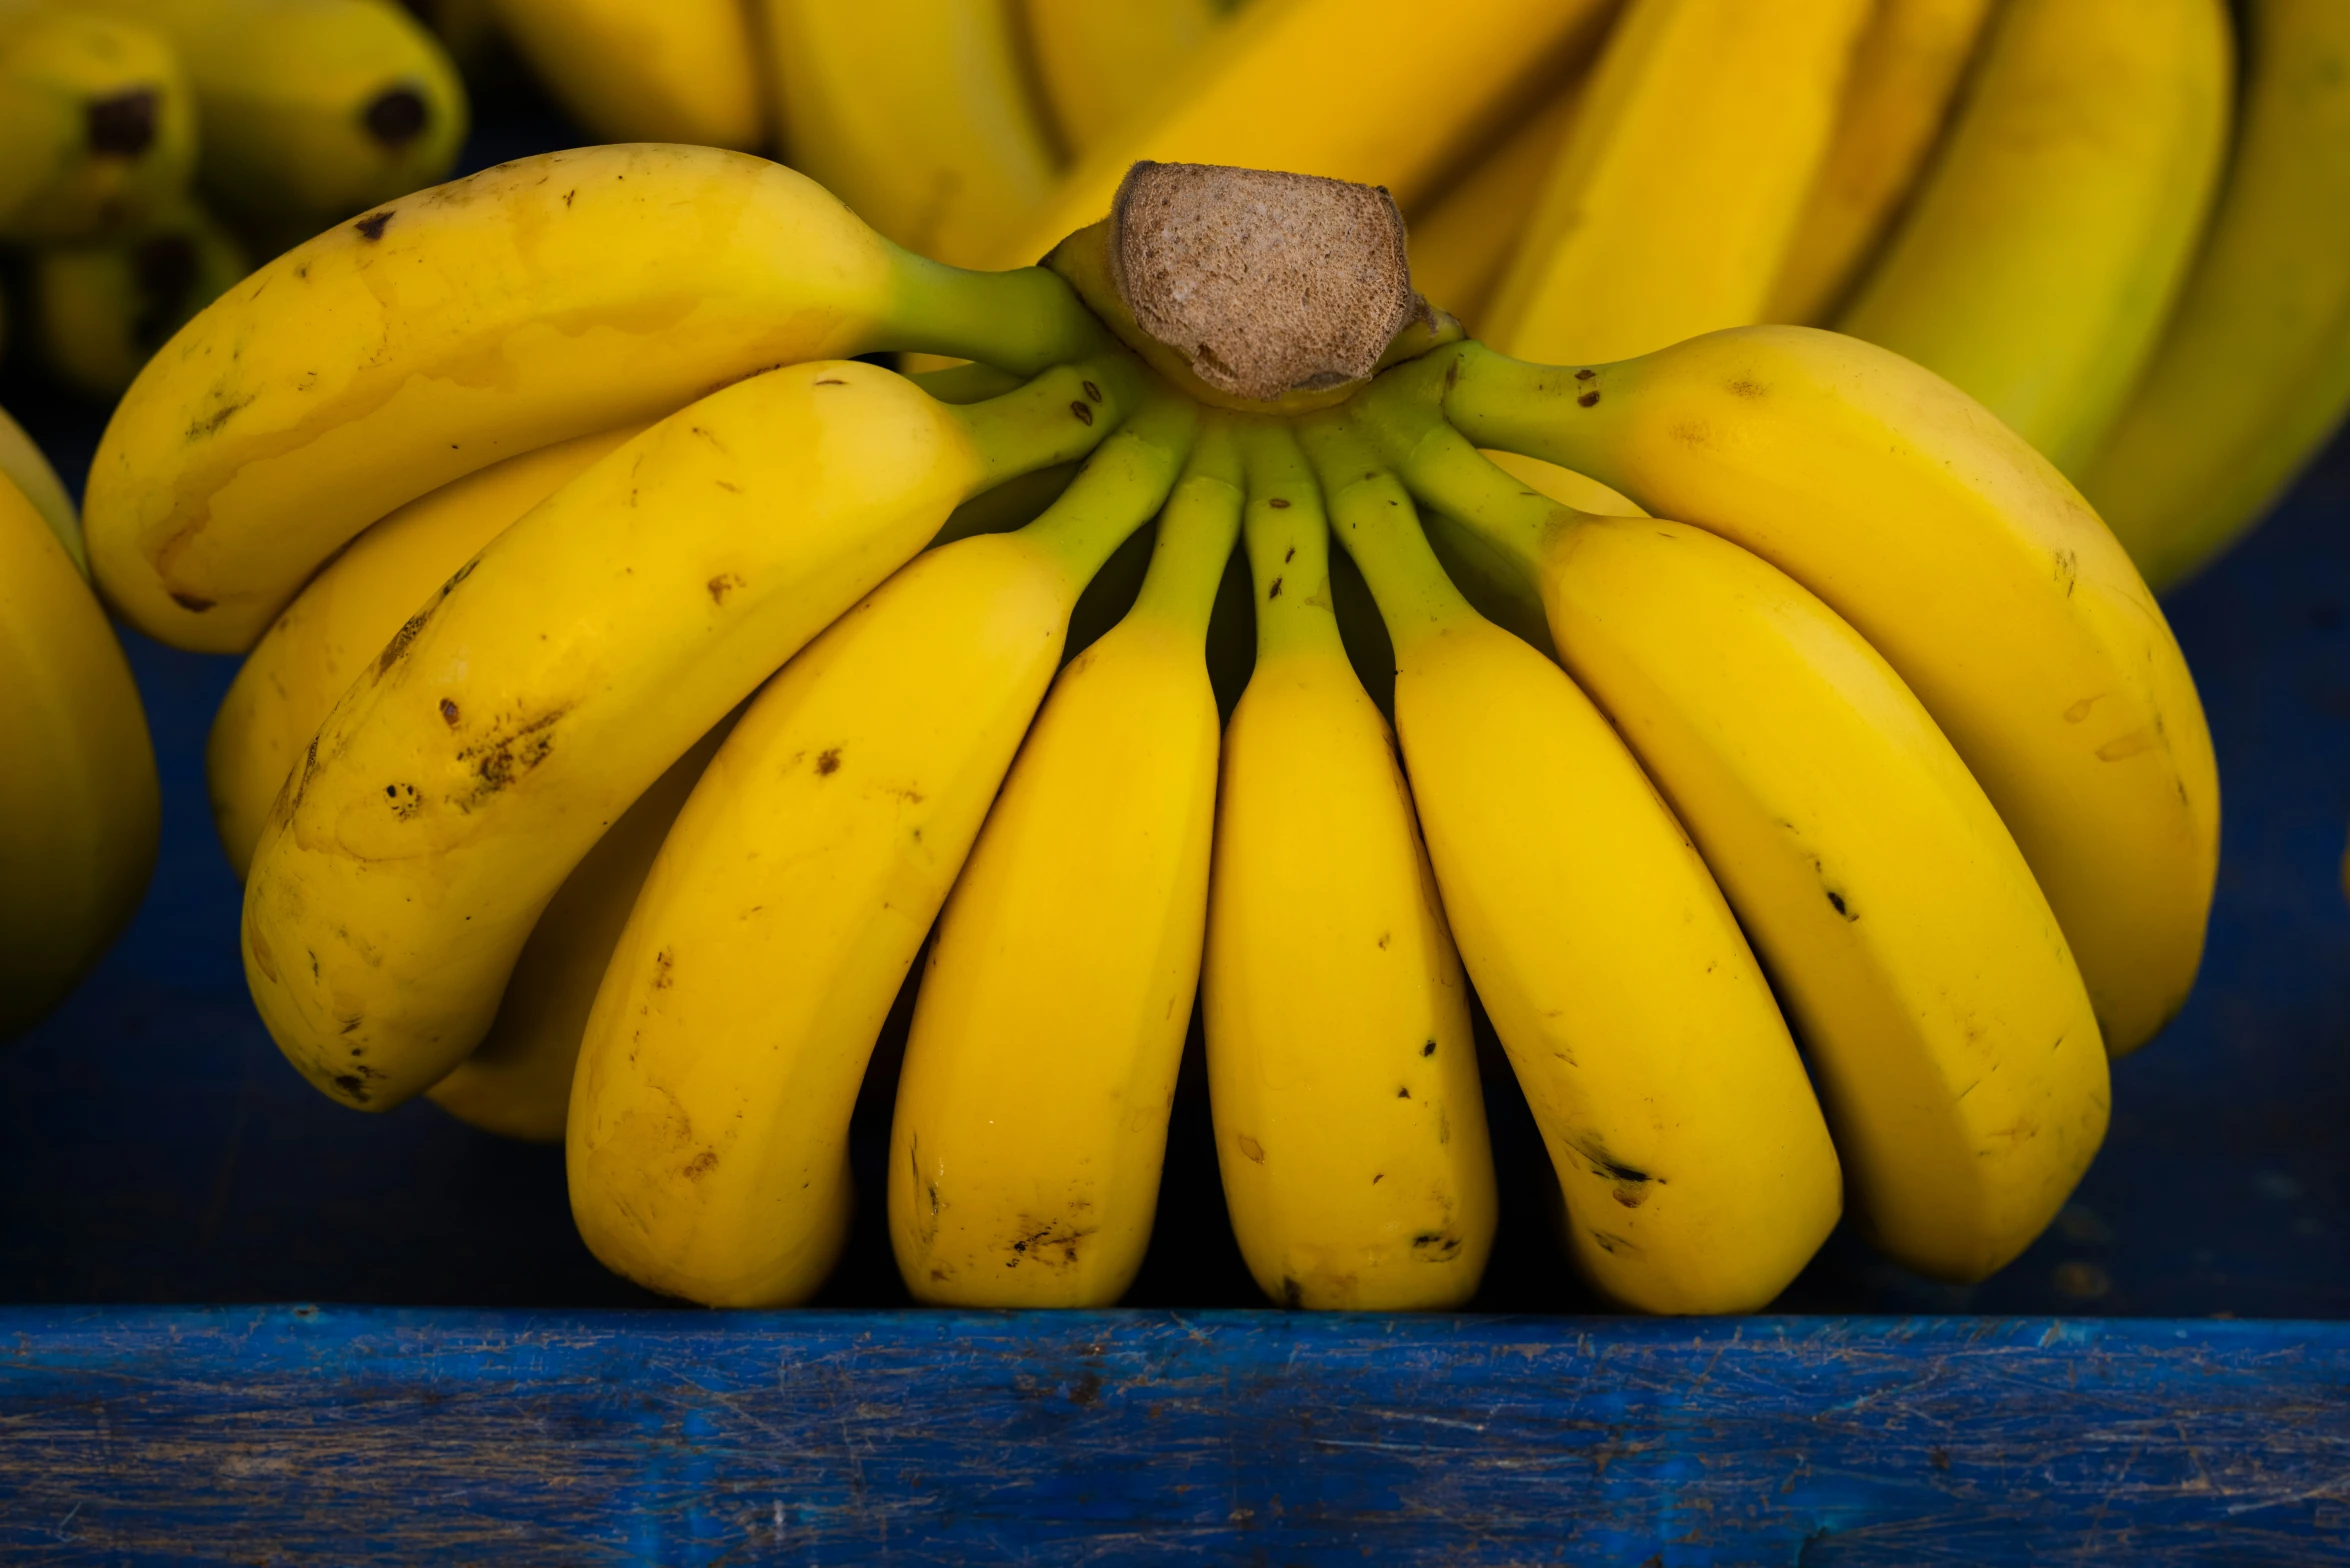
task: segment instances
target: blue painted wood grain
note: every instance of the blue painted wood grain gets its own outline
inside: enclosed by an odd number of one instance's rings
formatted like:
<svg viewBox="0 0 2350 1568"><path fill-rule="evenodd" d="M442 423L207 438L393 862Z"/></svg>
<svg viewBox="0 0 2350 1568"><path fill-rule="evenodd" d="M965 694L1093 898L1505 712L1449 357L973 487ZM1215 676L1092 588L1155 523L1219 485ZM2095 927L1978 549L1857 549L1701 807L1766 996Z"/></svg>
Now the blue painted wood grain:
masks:
<svg viewBox="0 0 2350 1568"><path fill-rule="evenodd" d="M1357 1563L1715 1565L2317 1564L2350 1560L2350 1325L1994 1319L1661 1321L1514 1317L1346 1318L1256 1312L1017 1314L426 1313L325 1307L95 1313L0 1310L0 1550L10 1562L653 1563Z"/></svg>

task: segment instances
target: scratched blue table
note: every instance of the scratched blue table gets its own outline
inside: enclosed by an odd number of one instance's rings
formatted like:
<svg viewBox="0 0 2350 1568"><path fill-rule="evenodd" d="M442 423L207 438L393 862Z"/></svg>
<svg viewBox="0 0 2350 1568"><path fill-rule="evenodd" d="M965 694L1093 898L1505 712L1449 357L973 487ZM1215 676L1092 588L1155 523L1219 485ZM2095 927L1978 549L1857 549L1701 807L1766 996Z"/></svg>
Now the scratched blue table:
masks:
<svg viewBox="0 0 2350 1568"><path fill-rule="evenodd" d="M1486 1073L1508 1201L1494 1267L1470 1315L1318 1319L1261 1310L1223 1221L1196 1050L1179 1093L1155 1248L1126 1311L1025 1317L911 1311L873 1208L815 1310L742 1316L676 1311L603 1273L571 1232L558 1151L497 1143L420 1104L372 1118L328 1105L281 1063L246 1002L235 952L237 889L211 837L200 768L204 730L233 665L127 638L163 763L165 846L150 896L125 940L56 1016L0 1053L0 1556L11 1562L1357 1562L1711 1564L2350 1563L2350 1022L2350 913L2337 880L2350 799L2350 447L2340 442L2253 539L2169 604L2209 710L2226 786L2224 856L2207 964L2191 1005L2164 1037L2117 1069L2110 1141L2057 1226L2007 1272L1971 1289L1918 1280L1840 1235L1766 1317L1695 1323L1603 1317L1575 1287L1542 1218L1540 1146L1499 1062ZM0 394L73 478L85 467L103 415L9 371ZM864 1189L877 1193L902 1016L878 1055L852 1141ZM474 164L564 141L542 108L486 105Z"/></svg>

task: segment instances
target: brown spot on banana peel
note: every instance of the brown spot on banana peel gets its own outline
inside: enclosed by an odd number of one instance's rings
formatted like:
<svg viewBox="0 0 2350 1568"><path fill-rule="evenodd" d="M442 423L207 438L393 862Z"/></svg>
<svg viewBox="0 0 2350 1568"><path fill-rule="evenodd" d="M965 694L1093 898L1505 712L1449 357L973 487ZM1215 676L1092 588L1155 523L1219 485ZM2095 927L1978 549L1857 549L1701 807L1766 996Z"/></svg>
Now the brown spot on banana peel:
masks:
<svg viewBox="0 0 2350 1568"><path fill-rule="evenodd" d="M238 413L255 402L255 395L249 394L245 397L224 403L210 414L191 421L186 433L186 439L192 443L214 436Z"/></svg>
<svg viewBox="0 0 2350 1568"><path fill-rule="evenodd" d="M537 767L554 750L556 727L572 708L568 703L528 719L493 722L485 738L458 751L457 759L468 767L473 779L469 788L446 798L460 811L468 813L489 801Z"/></svg>
<svg viewBox="0 0 2350 1568"><path fill-rule="evenodd" d="M1594 1172L1618 1184L1638 1187L1648 1184L1665 1185L1665 1179L1615 1159L1596 1133L1588 1133L1570 1142L1570 1146L1592 1166Z"/></svg>
<svg viewBox="0 0 2350 1568"><path fill-rule="evenodd" d="M1240 1152L1254 1163L1265 1163L1266 1153L1258 1140L1246 1134L1236 1135L1235 1143Z"/></svg>
<svg viewBox="0 0 2350 1568"><path fill-rule="evenodd" d="M2122 761L2142 754L2160 745L2159 737L2151 727L2143 727L2128 734L2105 743L2097 748L2095 754L2099 760L2109 762Z"/></svg>
<svg viewBox="0 0 2350 1568"><path fill-rule="evenodd" d="M401 625L378 656L374 666L373 677L379 682L405 654L408 648L428 623L439 601L436 598L435 604L417 612Z"/></svg>
<svg viewBox="0 0 2350 1568"><path fill-rule="evenodd" d="M396 209L385 208L353 222L352 228L369 242L379 242L386 228L396 215Z"/></svg>
<svg viewBox="0 0 2350 1568"><path fill-rule="evenodd" d="M1031 1217L1026 1223L1030 1227L1009 1242L1010 1257L1004 1266L1015 1269L1023 1262L1042 1264L1062 1270L1073 1268L1077 1262L1081 1243L1096 1232L1094 1227L1075 1227L1059 1217L1040 1223Z"/></svg>

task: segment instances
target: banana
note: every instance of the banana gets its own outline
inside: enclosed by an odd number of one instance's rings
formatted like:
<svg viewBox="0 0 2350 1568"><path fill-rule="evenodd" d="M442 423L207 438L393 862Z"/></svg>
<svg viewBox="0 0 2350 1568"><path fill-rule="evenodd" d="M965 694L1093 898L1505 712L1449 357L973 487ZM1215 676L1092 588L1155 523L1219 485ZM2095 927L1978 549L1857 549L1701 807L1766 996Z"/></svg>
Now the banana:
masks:
<svg viewBox="0 0 2350 1568"><path fill-rule="evenodd" d="M1993 0L1879 0L1856 48L1829 146L1789 244L1763 320L1805 324L1821 321L1840 303L1860 268L1876 248L1933 150L1988 15Z"/></svg>
<svg viewBox="0 0 2350 1568"><path fill-rule="evenodd" d="M2262 515L2350 410L2350 8L2327 0L2254 0L2248 14L2247 94L2233 157L2207 238L2154 358L2081 480L2083 490L2158 591L2186 577Z"/></svg>
<svg viewBox="0 0 2350 1568"><path fill-rule="evenodd" d="M194 96L180 64L164 39L145 27L20 0L0 0L0 239L49 242L90 238L136 221L184 188L194 167L197 147Z"/></svg>
<svg viewBox="0 0 2350 1568"><path fill-rule="evenodd" d="M133 676L101 608L48 522L12 481L0 477L0 732L9 738L0 755L0 1040L16 1034L52 1008L93 965L137 909L155 860L159 829L159 793L153 752Z"/></svg>
<svg viewBox="0 0 2350 1568"><path fill-rule="evenodd" d="M1221 724L1203 653L1209 613L1238 532L1242 481L1228 426L1209 425L1163 513L1141 594L1120 622L1071 661L1056 680L944 909L918 995L896 1098L888 1168L887 1221L900 1272L917 1302L974 1308L1114 1305L1140 1269L1154 1221L1169 1114L1200 971Z"/></svg>
<svg viewBox="0 0 2350 1568"><path fill-rule="evenodd" d="M273 805L248 874L244 926L247 978L263 1020L291 1061L322 1090L346 1104L386 1110L435 1083L482 1039L515 958L545 902L609 824L670 764L808 640L924 546L959 501L999 478L1087 453L1130 404L1138 374L1124 355L1049 373L1007 397L960 408L940 404L894 373L849 361L817 361L758 375L694 403L613 451L494 540L406 622L337 702Z"/></svg>
<svg viewBox="0 0 2350 1568"><path fill-rule="evenodd" d="M494 15L519 52L572 116L601 141L687 143L756 151L766 137L756 45L746 0L666 0L656 11L634 0L494 0Z"/></svg>
<svg viewBox="0 0 2350 1568"><path fill-rule="evenodd" d="M74 503L43 453L7 411L0 408L0 478L12 483L38 512L85 579L89 574L80 521Z"/></svg>
<svg viewBox="0 0 2350 1568"><path fill-rule="evenodd" d="M403 507L359 537L304 588L245 661L214 719L206 756L216 826L232 866L242 878L279 788L338 697L439 585L529 509L638 432L628 427L583 437L497 463ZM523 948L481 1046L428 1092L436 1104L471 1124L507 1137L559 1142L578 1044L601 974L653 854L721 735L716 730L690 750L625 811L555 893Z"/></svg>
<svg viewBox="0 0 2350 1568"><path fill-rule="evenodd" d="M215 825L230 864L242 880L276 795L338 698L437 588L508 526L641 429L630 426L573 439L499 462L407 504L360 535L309 582L249 653L214 717L207 749L207 774Z"/></svg>
<svg viewBox="0 0 2350 1568"><path fill-rule="evenodd" d="M583 1043L566 1142L573 1211L583 1239L605 1265L653 1289L713 1305L775 1305L803 1299L820 1285L840 1251L850 1202L845 1153L849 1117L874 1040L1052 678L1077 592L1123 538L1156 512L1178 476L1196 416L1187 402L1162 398L1106 442L1059 503L1020 533L971 537L916 561L811 645L754 701L696 789L655 863L609 968Z"/></svg>
<svg viewBox="0 0 2350 1568"><path fill-rule="evenodd" d="M1057 158L1022 75L1011 6L1003 0L763 0L773 84L788 160L842 198L887 238L925 255L960 264L971 261L1008 214L1026 213L1045 202L1057 174ZM1050 244L1019 257L1014 266L1036 262Z"/></svg>
<svg viewBox="0 0 2350 1568"><path fill-rule="evenodd" d="M1205 986L1207 1064L1222 1184L1235 1238L1256 1282L1269 1298L1291 1308L1402 1310L1461 1308L1477 1291L1495 1233L1497 1201L1465 986L1387 727L1350 667L1333 611L1326 521L1312 474L1288 433L1270 426L1251 433L1247 534L1256 592L1257 664L1229 726L1218 805Z"/></svg>
<svg viewBox="0 0 2350 1568"><path fill-rule="evenodd" d="M1486 340L1508 353L1552 362L1613 359L1643 353L1696 334L1759 320L1831 134L1836 103L1869 0L1809 0L1795 5L1759 5L1750 0L1633 0L1595 67L1584 102L1482 320Z"/></svg>
<svg viewBox="0 0 2350 1568"><path fill-rule="evenodd" d="M2186 663L2159 609L2111 533L2047 461L1960 391L1892 354L1847 337L1793 326L1719 332L1620 364L1572 369L1522 365L1474 345L1443 349L1387 375L1361 404L1423 504L1477 528L1538 583L1556 528L1491 516L1486 491L1455 488L1467 445L1527 453L1600 480L1655 514L1707 529L1755 552L1816 594L1871 643L1923 703L1995 805L2047 896L2085 980L2107 1048L2120 1055L2149 1039L2185 1000L2199 962L2218 863L2219 788L2208 729Z"/></svg>
<svg viewBox="0 0 2350 1568"><path fill-rule="evenodd" d="M668 831L731 725L723 721L668 768L608 829L555 892L516 959L489 1030L473 1053L426 1092L439 1108L481 1130L523 1141L554 1143L563 1139L580 1045L605 971L640 889Z"/></svg>
<svg viewBox="0 0 2350 1568"><path fill-rule="evenodd" d="M1837 320L1838 329L1892 349L1957 384L2071 476L2082 472L2152 353L2200 236L2227 142L2232 72L2230 35L2223 0L2011 0L1997 21L1941 154L1881 257Z"/></svg>
<svg viewBox="0 0 2350 1568"><path fill-rule="evenodd" d="M1609 20L1612 0L1497 0L1452 10L1434 27L1419 0L1254 0L1195 53L1144 113L1122 124L1081 159L1041 203L1011 210L975 249L940 251L947 260L992 267L1024 266L1105 214L1129 168L1140 161L1240 165L1384 185L1406 209L1416 206L1439 176L1501 128L1508 105Z"/></svg>
<svg viewBox="0 0 2350 1568"><path fill-rule="evenodd" d="M513 453L670 412L713 388L776 365L897 347L950 353L1029 373L1097 353L1102 333L1060 280L1039 270L992 277L956 273L889 246L810 180L758 159L710 149L626 146L528 157L388 206L280 256L198 317L149 364L115 411L94 463L85 511L96 578L117 614L160 641L205 651L243 652L327 556L400 504Z"/></svg>
<svg viewBox="0 0 2350 1568"><path fill-rule="evenodd" d="M151 28L168 40L187 70L203 123L200 177L208 199L223 214L252 228L265 249L279 249L336 221L445 177L469 128L464 88L441 45L411 15L385 0L74 0L79 6Z"/></svg>
<svg viewBox="0 0 2350 1568"><path fill-rule="evenodd" d="M1304 428L1337 533L1370 585L1395 646L1397 731L1444 908L1469 973L1515 1070L1562 1185L1575 1264L1605 1297L1638 1311L1691 1313L1758 1310L1777 1296L1823 1243L1842 1207L1837 1151L1767 982L1706 864L1605 718L1552 662L1471 610L1430 552L1404 489L1337 415Z"/></svg>
<svg viewBox="0 0 2350 1568"><path fill-rule="evenodd" d="M1079 155L1102 142L1124 122L1148 110L1185 60L1204 44L1224 18L1225 6L1217 0L1123 0L1112 6L1093 0L1018 0L1028 53L1034 62L1052 124L1061 145Z"/></svg>
<svg viewBox="0 0 2350 1568"><path fill-rule="evenodd" d="M1409 225L1409 255L1414 286L1473 330L1525 230L1531 210L1573 124L1588 78L1576 77L1549 94L1539 108L1457 182L1434 197Z"/></svg>
<svg viewBox="0 0 2350 1568"><path fill-rule="evenodd" d="M46 247L32 255L27 271L35 340L43 360L59 379L94 399L113 400L132 382L141 366L186 322L245 275L249 268L241 245L192 200L180 198L162 205L120 237Z"/></svg>
<svg viewBox="0 0 2350 1568"><path fill-rule="evenodd" d="M1850 627L1785 575L1737 546L1676 522L1592 519L1565 527L1544 580L1553 632L1568 669L1604 710L1685 823L1767 966L1816 1070L1860 1227L1894 1260L1936 1277L1977 1281L2010 1261L2054 1219L2103 1139L2110 1102L2106 1058L2079 974L2044 897L1989 801L1913 695Z"/></svg>

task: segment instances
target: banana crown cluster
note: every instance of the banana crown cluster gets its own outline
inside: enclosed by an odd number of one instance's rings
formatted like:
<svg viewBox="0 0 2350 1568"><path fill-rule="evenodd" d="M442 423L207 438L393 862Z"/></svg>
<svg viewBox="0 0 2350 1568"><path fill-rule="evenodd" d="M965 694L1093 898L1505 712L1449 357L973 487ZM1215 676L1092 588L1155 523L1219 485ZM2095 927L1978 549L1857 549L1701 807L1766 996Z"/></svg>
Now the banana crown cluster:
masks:
<svg viewBox="0 0 2350 1568"><path fill-rule="evenodd" d="M119 406L90 479L92 565L119 614L168 642L248 656L212 736L215 810L247 885L241 944L256 1006L288 1060L326 1095L374 1111L424 1093L483 1126L566 1141L575 1219L600 1259L657 1290L721 1305L803 1301L837 1261L849 1226L848 1124L876 1039L919 962L887 1175L888 1226L908 1287L929 1302L1082 1305L1117 1300L1147 1246L1177 1065L1198 996L1225 1195L1242 1251L1269 1298L1302 1307L1430 1307L1468 1300L1491 1248L1496 1199L1471 1018L1483 1006L1550 1151L1571 1257L1606 1298L1643 1311L1741 1311L1775 1297L1850 1205L1889 1256L1945 1278L1977 1279L2016 1255L2065 1202L2107 1126L2107 1058L2152 1036L2193 982L2216 868L2218 786L2198 698L2159 609L2105 527L2046 461L1961 392L1880 348L1803 327L1729 330L1607 365L1530 365L1481 346L1413 292L1397 211L1383 190L1240 169L1146 163L1039 268L960 272L890 244L805 177L712 149L618 145L528 159L393 203L287 253L173 339ZM1583 475L1648 515L1599 516L1562 503ZM885 350L971 362L910 378L856 358ZM1247 672L1226 723L1209 675Z"/></svg>

